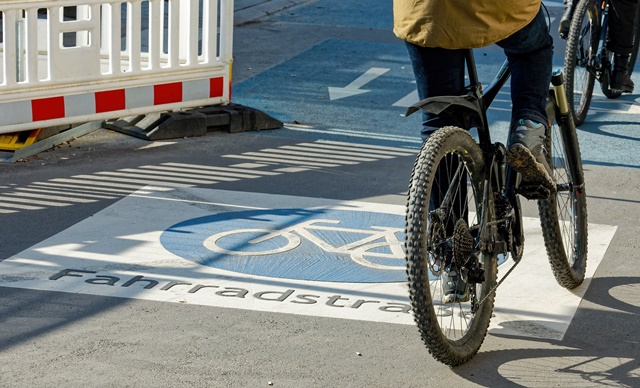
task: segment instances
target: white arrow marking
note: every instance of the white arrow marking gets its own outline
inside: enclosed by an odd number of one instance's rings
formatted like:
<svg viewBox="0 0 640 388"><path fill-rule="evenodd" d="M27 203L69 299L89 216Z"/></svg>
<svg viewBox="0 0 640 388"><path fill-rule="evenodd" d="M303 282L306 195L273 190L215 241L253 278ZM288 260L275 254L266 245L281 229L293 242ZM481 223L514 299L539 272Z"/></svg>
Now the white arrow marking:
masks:
<svg viewBox="0 0 640 388"><path fill-rule="evenodd" d="M393 104L392 106L394 106L406 108L410 106L419 101L418 91L416 90L415 90L410 93Z"/></svg>
<svg viewBox="0 0 640 388"><path fill-rule="evenodd" d="M382 75L391 69L385 68L380 68L372 67L359 77L344 88L328 87L330 100L335 100L347 97L349 97L369 92L370 90L359 89L363 86Z"/></svg>

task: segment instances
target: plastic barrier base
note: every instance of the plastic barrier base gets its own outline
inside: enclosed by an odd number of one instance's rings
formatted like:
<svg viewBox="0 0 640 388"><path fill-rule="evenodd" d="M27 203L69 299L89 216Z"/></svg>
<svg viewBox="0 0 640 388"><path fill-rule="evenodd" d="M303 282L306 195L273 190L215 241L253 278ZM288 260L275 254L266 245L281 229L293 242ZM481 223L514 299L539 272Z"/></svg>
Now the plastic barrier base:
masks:
<svg viewBox="0 0 640 388"><path fill-rule="evenodd" d="M282 122L259 110L238 104L229 104L224 106L217 105L197 108L179 112L169 112L135 116L106 121L104 127L110 129L147 140L160 140L187 137L204 136L207 132L226 131L232 133L283 128Z"/></svg>
<svg viewBox="0 0 640 388"><path fill-rule="evenodd" d="M0 134L0 150L13 151L17 150L32 144L35 142L38 136L42 129L35 129L35 130L10 133Z"/></svg>

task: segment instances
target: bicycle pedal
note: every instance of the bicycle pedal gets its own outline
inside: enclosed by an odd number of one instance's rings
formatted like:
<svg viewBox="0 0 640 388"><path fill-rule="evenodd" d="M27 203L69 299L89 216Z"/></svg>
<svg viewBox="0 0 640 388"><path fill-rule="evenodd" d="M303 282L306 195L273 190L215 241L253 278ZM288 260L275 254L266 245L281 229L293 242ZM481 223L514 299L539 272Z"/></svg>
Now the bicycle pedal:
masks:
<svg viewBox="0 0 640 388"><path fill-rule="evenodd" d="M521 184L517 189L517 193L523 196L529 200L535 200L548 199L551 193L550 189L544 186L537 184Z"/></svg>

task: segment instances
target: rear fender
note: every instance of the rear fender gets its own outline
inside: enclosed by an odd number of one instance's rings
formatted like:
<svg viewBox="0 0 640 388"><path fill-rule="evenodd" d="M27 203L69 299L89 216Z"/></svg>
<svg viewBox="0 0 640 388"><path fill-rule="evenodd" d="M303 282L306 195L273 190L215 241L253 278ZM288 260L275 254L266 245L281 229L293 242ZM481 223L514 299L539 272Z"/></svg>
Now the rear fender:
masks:
<svg viewBox="0 0 640 388"><path fill-rule="evenodd" d="M480 107L477 100L471 96L439 96L432 97L422 100L417 103L412 105L407 110L406 117L420 110L439 116L447 115L457 118L463 118L465 130L475 126L480 126L483 121L482 109Z"/></svg>

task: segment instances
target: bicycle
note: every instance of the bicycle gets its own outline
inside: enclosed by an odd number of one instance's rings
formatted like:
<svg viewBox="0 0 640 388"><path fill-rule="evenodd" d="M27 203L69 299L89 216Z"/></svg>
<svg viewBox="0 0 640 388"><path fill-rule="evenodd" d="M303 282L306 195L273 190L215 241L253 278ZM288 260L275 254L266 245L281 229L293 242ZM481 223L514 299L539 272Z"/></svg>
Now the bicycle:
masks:
<svg viewBox="0 0 640 388"><path fill-rule="evenodd" d="M572 104L575 125L578 126L584 123L591 103L594 85L597 79L604 95L610 99L619 97L623 92L610 88L613 54L607 49L609 13L610 9L609 0L581 0L576 6L572 18L567 40L564 65L564 72L566 76L566 88L567 98ZM636 63L640 41L640 28L636 28L635 32L634 45L629 65L630 76ZM640 8L636 14L637 26L640 21Z"/></svg>
<svg viewBox="0 0 640 388"><path fill-rule="evenodd" d="M553 192L543 187L523 184L519 175L505 163L506 146L491 141L486 111L511 74L506 60L484 93L479 82L472 49L467 51L466 64L470 84L466 95L427 98L408 108L407 116L421 109L431 113L454 115L465 127L443 127L431 135L421 148L414 165L409 186L405 230L405 249L410 300L415 320L427 349L440 362L453 366L466 362L477 353L487 333L493 309L496 289L520 262L524 248L524 233L519 195L537 200L547 254L557 282L569 290L584 282L587 253L587 209L581 157L573 118L565 96L562 71L554 72L547 107L550 127L547 136L548 160L554 171L557 189ZM443 304L442 274L447 265L459 272L469 289L469 300ZM516 264L497 282L497 262L499 254L503 258L512 257ZM474 126L478 132L478 142L467 131Z"/></svg>

